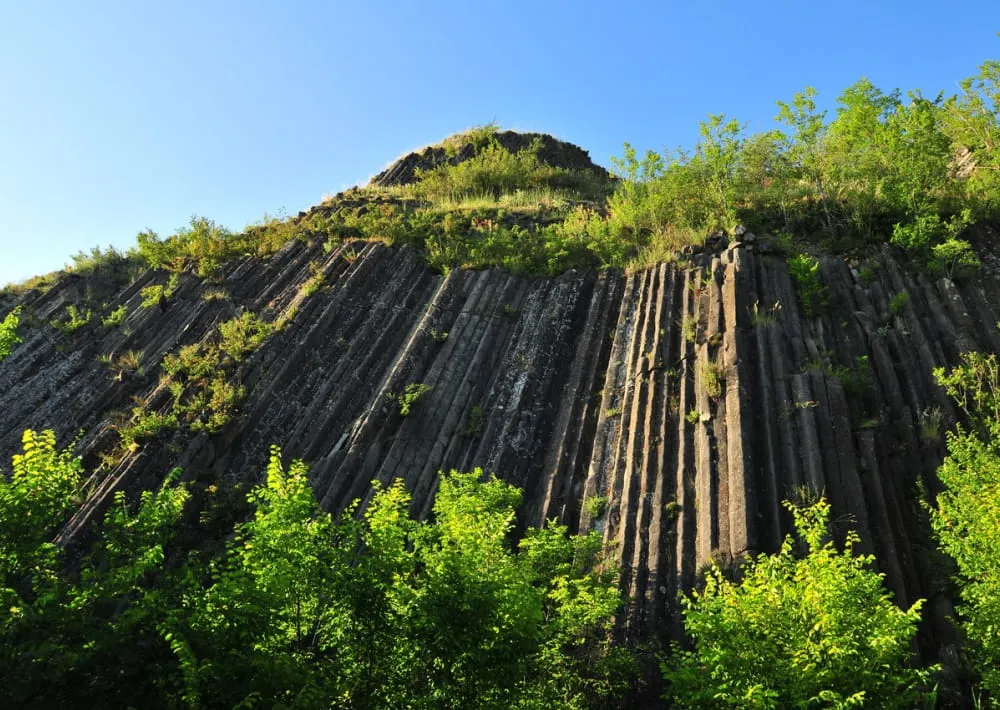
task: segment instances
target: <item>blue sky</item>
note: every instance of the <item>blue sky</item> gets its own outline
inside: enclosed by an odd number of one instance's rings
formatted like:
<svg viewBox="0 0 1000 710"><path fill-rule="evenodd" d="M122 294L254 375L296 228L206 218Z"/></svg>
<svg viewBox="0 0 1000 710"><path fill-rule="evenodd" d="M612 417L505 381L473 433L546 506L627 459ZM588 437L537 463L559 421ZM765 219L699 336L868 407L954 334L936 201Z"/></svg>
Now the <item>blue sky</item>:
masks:
<svg viewBox="0 0 1000 710"><path fill-rule="evenodd" d="M236 230L264 216L296 212L318 202L322 196L365 180L401 154L471 126L495 121L507 128L547 132L580 145L605 166L626 140L641 149L693 144L699 122L709 113L724 113L750 123L750 130L768 128L779 101L812 84L822 106L833 106L837 94L864 75L880 87L952 92L983 60L1000 57L1000 4L995 0L920 1L866 0L735 2L726 1L625 3L591 2L266 2L28 2L0 0L0 284L63 267L72 253L97 245L132 246L136 232L149 228L166 237L198 213Z"/></svg>

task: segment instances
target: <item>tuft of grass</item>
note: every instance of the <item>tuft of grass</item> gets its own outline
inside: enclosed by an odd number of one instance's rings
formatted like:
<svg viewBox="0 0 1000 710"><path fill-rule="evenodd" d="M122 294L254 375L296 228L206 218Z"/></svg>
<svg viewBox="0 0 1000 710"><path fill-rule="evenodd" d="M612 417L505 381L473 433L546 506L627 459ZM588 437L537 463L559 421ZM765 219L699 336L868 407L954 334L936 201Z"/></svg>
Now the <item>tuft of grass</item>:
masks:
<svg viewBox="0 0 1000 710"><path fill-rule="evenodd" d="M202 301L209 302L228 299L229 295L224 289L218 288L208 288L201 295Z"/></svg>
<svg viewBox="0 0 1000 710"><path fill-rule="evenodd" d="M717 362L709 360L702 363L699 369L700 378L706 393L710 398L715 399L721 396L725 377L723 369Z"/></svg>
<svg viewBox="0 0 1000 710"><path fill-rule="evenodd" d="M939 440L941 436L943 415L939 407L926 408L919 413L919 432L921 440L925 442L934 442Z"/></svg>
<svg viewBox="0 0 1000 710"><path fill-rule="evenodd" d="M107 365L115 375L115 379L121 381L125 374L143 374L142 361L144 353L140 350L130 350L114 358L106 354L99 357L99 361Z"/></svg>
<svg viewBox="0 0 1000 710"><path fill-rule="evenodd" d="M775 301L774 305L770 307L761 307L759 301L755 301L753 305L748 309L750 317L751 326L756 327L766 327L777 323L777 313L781 310L781 305L780 301Z"/></svg>

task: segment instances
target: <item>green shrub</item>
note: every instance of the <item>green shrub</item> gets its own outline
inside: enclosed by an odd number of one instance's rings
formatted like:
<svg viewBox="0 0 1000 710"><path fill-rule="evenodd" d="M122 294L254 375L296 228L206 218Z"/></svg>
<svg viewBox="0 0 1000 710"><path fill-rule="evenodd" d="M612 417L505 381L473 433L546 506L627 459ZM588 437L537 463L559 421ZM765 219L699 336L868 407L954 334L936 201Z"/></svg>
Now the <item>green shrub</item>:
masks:
<svg viewBox="0 0 1000 710"><path fill-rule="evenodd" d="M1000 555L996 554L1000 516L1000 455L997 445L1000 440L1000 367L996 354L964 353L961 364L948 371L940 367L933 372L936 380L968 415L968 427L959 427L947 435L948 456L937 471L944 488L931 508L931 521L941 549L955 561L958 571L958 587L961 603L957 606L958 620L968 641L967 652L974 667L982 676L982 684L995 702L1000 696L1000 603Z"/></svg>
<svg viewBox="0 0 1000 710"><path fill-rule="evenodd" d="M20 322L21 307L17 307L9 312L0 323L0 362L7 358L16 346L23 341L17 332Z"/></svg>
<svg viewBox="0 0 1000 710"><path fill-rule="evenodd" d="M908 292L904 290L897 293L892 296L889 303L889 311L891 316L895 318L903 315L910 301Z"/></svg>
<svg viewBox="0 0 1000 710"><path fill-rule="evenodd" d="M719 398L722 394L725 375L723 367L714 361L706 361L700 364L699 369L700 379L706 393L710 398L715 399Z"/></svg>
<svg viewBox="0 0 1000 710"><path fill-rule="evenodd" d="M851 365L842 365L826 369L829 374L840 379L846 393L853 396L863 396L873 391L875 384L872 375L868 355L858 356Z"/></svg>
<svg viewBox="0 0 1000 710"><path fill-rule="evenodd" d="M826 306L828 297L827 291L819 279L819 263L816 258L803 253L799 253L787 258L787 264L796 286L796 293L804 314L808 317L818 316Z"/></svg>
<svg viewBox="0 0 1000 710"><path fill-rule="evenodd" d="M151 412L140 406L135 408L128 423L122 426L118 430L122 446L129 450L136 450L141 441L153 438L161 432L178 428L179 422L176 414L172 412L167 413Z"/></svg>
<svg viewBox="0 0 1000 710"><path fill-rule="evenodd" d="M179 283L179 278L177 273L172 273L168 279L167 284L156 284L145 287L140 290L142 308L149 308L155 306L162 306L166 301L172 297L177 290Z"/></svg>
<svg viewBox="0 0 1000 710"><path fill-rule="evenodd" d="M74 304L70 304L66 309L66 317L62 320L55 319L49 322L53 327L67 335L73 333L90 322L92 315L92 311L88 308L81 310Z"/></svg>
<svg viewBox="0 0 1000 710"><path fill-rule="evenodd" d="M662 667L672 695L679 707L852 707L907 708L918 706L930 672L912 667L912 644L919 623L922 600L904 611L896 606L882 583L883 575L872 570L874 555L855 555L856 533L848 533L844 550L839 552L829 538L829 504L822 500L806 509L789 505L806 554L797 557L795 540L789 535L776 556L760 555L747 561L737 582L730 581L716 565L707 570L704 590L682 597L685 628L694 645L694 651L676 650Z"/></svg>
<svg viewBox="0 0 1000 710"><path fill-rule="evenodd" d="M583 502L583 506L586 513L591 520L599 519L606 513L608 502L608 497L596 495L587 497Z"/></svg>
<svg viewBox="0 0 1000 710"><path fill-rule="evenodd" d="M405 386L403 392L396 398L399 406L399 412L402 417L407 417L411 413L412 408L423 395L432 389L431 386L421 383L410 383Z"/></svg>
<svg viewBox="0 0 1000 710"><path fill-rule="evenodd" d="M931 273L937 275L942 275L950 279L971 276L980 268L981 262L969 243L963 240L950 237L943 242L932 247L928 268Z"/></svg>
<svg viewBox="0 0 1000 710"><path fill-rule="evenodd" d="M272 327L257 315L248 311L235 318L221 323L218 327L221 350L237 361L243 360L247 354L254 352L269 336L272 331Z"/></svg>
<svg viewBox="0 0 1000 710"><path fill-rule="evenodd" d="M696 316L692 315L683 316L681 327L685 342L695 343L697 339L698 329L698 320Z"/></svg>
<svg viewBox="0 0 1000 710"><path fill-rule="evenodd" d="M537 141L529 148L513 153L493 140L473 157L455 165L443 164L429 170L418 172L418 182L414 190L419 197L433 201L452 200L475 196L488 196L494 198L516 191L541 187L567 171L547 166L539 160L538 154L541 144Z"/></svg>
<svg viewBox="0 0 1000 710"><path fill-rule="evenodd" d="M119 326L124 321L127 316L128 310L124 304L116 308L101 319L102 325L110 328Z"/></svg>

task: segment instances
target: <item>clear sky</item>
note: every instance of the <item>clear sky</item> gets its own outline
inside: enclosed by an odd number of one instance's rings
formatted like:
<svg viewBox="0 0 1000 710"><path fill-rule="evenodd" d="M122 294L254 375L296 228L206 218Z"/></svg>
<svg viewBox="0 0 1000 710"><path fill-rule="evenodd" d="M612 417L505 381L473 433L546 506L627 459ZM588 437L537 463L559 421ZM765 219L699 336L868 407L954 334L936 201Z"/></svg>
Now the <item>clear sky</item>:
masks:
<svg viewBox="0 0 1000 710"><path fill-rule="evenodd" d="M1000 57L1000 0L811 0L610 2L486 1L295 2L0 0L0 284L63 267L73 253L96 245L128 247L143 228L167 236L197 213L236 230L265 216L306 209L328 193L362 182L403 153L469 127L494 121L507 128L547 132L582 146L605 166L627 140L640 149L693 145L700 119L721 112L749 123L750 131L769 127L777 100L786 100L809 84L820 90L819 104L830 107L843 89L865 75L883 90L920 88L926 93L951 92L985 60Z"/></svg>

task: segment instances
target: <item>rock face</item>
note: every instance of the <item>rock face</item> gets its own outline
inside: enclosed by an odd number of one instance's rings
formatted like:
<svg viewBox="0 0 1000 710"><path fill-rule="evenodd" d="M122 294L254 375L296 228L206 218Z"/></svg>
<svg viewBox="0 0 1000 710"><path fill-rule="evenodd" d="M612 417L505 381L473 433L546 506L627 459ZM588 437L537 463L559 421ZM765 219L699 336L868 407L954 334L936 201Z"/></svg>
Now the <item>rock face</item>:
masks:
<svg viewBox="0 0 1000 710"><path fill-rule="evenodd" d="M491 135L507 151L514 153L527 149L535 142L539 143L538 159L544 164L569 170L591 171L601 177L608 178L607 171L590 160L588 152L577 146L554 138L546 134L500 131ZM474 156L478 149L472 143L466 143L452 153L442 145L428 147L420 151L407 154L371 179L370 184L381 187L416 183L418 170L428 170L443 164L455 165Z"/></svg>
<svg viewBox="0 0 1000 710"><path fill-rule="evenodd" d="M958 416L930 373L970 349L1000 350L1000 281L985 275L968 284L907 274L888 252L862 274L834 257L821 262L831 304L820 318L802 316L785 262L748 234L743 241L683 256L684 260L632 274L570 272L556 278L528 280L497 270L432 273L415 250L358 242L328 252L293 240L268 262L247 258L228 267L220 285L185 277L168 303L141 308L141 288L166 281L164 273L148 272L109 298L108 309L126 305L129 314L119 328L88 325L68 335L46 324L86 297L86 281L69 278L42 296L31 291L18 299L34 324L22 329L25 341L0 367L0 461L9 461L25 428L55 428L62 442L84 430L78 446L90 466L117 442L114 423L137 402L156 410L170 399L159 377L162 357L208 337L218 323L246 310L285 324L239 367L246 395L236 416L217 434L175 430L142 444L94 476L92 494L61 535L71 543L119 489L134 491L154 486L176 465L190 476L259 482L271 443L308 462L317 496L330 511L370 494L372 480L405 479L418 515L427 515L441 470L483 468L524 489L523 521L533 526L553 517L577 529L597 528L617 548L628 606L620 627L624 640L678 631L677 591L691 586L703 564L776 549L791 523L780 501L810 492L828 495L840 526L857 528L902 604L937 595L917 485L933 491L935 470L944 453L943 432ZM142 350L144 372L113 374L97 357ZM403 417L399 400L409 383L429 386ZM327 285L313 294L303 286L319 272ZM902 309L889 303L902 290L910 295ZM932 627L927 643L944 638Z"/></svg>

